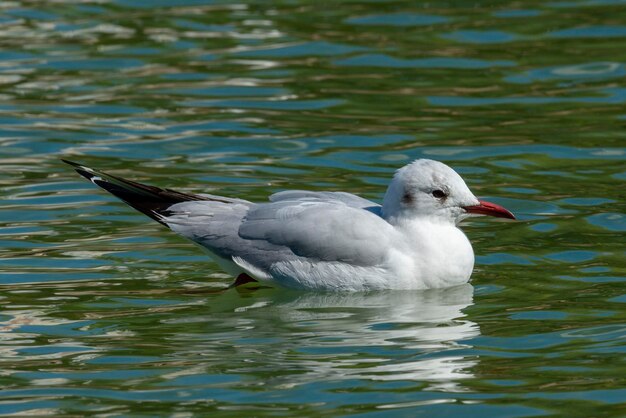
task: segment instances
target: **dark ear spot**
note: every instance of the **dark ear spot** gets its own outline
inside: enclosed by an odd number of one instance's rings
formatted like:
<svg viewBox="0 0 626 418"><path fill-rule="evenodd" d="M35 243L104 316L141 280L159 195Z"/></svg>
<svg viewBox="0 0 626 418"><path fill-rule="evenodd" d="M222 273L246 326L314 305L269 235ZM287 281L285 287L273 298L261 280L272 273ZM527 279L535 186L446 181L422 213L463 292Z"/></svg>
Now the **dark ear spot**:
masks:
<svg viewBox="0 0 626 418"><path fill-rule="evenodd" d="M402 203L406 205L410 205L413 201L414 200L413 196L410 192L405 190L405 191L402 197Z"/></svg>

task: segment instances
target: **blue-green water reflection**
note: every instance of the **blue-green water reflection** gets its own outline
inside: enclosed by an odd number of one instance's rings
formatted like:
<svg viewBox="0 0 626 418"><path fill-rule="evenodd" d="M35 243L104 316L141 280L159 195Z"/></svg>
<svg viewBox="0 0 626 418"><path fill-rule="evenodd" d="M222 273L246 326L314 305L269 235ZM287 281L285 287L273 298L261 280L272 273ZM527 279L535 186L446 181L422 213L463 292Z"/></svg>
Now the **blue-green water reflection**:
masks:
<svg viewBox="0 0 626 418"><path fill-rule="evenodd" d="M626 391L624 360L624 229L625 129L626 111L624 2L618 0L481 4L458 2L320 2L86 1L26 2L0 2L0 303L0 415L105 416L422 416L623 416ZM166 187L259 199L281 189L347 190L379 200L393 171L416 157L444 160L462 174L475 192L513 210L521 221L475 220L464 227L478 255L472 285L438 291L341 295L293 293L275 289L221 292L231 280L193 246L97 190L58 162L64 156L128 177Z"/></svg>

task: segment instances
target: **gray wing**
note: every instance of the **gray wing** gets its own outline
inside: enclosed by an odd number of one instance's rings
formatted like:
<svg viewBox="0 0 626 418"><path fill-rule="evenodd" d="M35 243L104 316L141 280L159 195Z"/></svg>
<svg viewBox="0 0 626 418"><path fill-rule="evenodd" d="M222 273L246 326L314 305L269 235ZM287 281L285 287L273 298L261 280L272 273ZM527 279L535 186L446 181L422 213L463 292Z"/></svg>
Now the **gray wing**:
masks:
<svg viewBox="0 0 626 418"><path fill-rule="evenodd" d="M316 199L280 200L263 204L241 203L237 202L227 203L208 201L186 202L174 205L168 209L171 214L164 220L170 228L205 247L218 256L230 260L248 269L268 277L272 275L272 268L277 263L310 262L340 262L355 266L377 266L384 261L392 228L386 221L370 211L348 205L341 201Z"/></svg>
<svg viewBox="0 0 626 418"><path fill-rule="evenodd" d="M203 246L224 262L223 267L233 267L233 263L261 278L271 278L273 273L289 277L301 274L300 266L310 271L302 277L306 279L320 273L324 267L333 274L337 271L345 276L366 273L362 268L379 266L384 260L394 229L379 216L380 206L357 196L340 192L313 192L295 191L283 192L273 195L270 203L256 204L243 200L211 195L199 195L174 191L144 184L122 178L76 163L64 160L81 175L151 218Z"/></svg>
<svg viewBox="0 0 626 418"><path fill-rule="evenodd" d="M316 261L337 261L360 266L373 266L381 263L386 253L386 243L393 228L383 219L369 211L347 205L339 201L315 201L297 200L295 201L281 201L255 206L248 212L239 229L239 236L248 240L262 241L287 248L297 256Z"/></svg>
<svg viewBox="0 0 626 418"><path fill-rule="evenodd" d="M214 255L227 261L242 260L265 271L271 266L270 260L284 261L293 255L286 249L268 242L247 240L239 235L239 229L247 213L255 204L245 201L225 203L210 201L199 201L178 203L168 208L168 216L163 218L164 223L172 230L204 247Z"/></svg>
<svg viewBox="0 0 626 418"><path fill-rule="evenodd" d="M272 194L269 198L270 202L291 201L297 200L304 201L313 201L328 202L330 201L341 202L349 206L357 208L373 208L380 207L380 205L371 201L350 193L344 192L312 191L296 190L288 190Z"/></svg>

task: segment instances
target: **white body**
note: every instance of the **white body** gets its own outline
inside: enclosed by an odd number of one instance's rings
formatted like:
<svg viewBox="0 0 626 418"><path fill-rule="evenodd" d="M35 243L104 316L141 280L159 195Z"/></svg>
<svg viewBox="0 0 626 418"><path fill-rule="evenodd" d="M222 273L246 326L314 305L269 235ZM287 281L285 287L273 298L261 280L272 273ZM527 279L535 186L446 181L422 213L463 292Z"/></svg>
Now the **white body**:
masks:
<svg viewBox="0 0 626 418"><path fill-rule="evenodd" d="M208 196L208 200L184 202L173 205L159 219L174 231L196 242L208 251L224 270L235 276L244 273L260 281L300 289L358 291L377 289L420 289L448 287L468 282L475 262L471 243L456 225L470 214L462 208L479 204L478 200L469 190L459 175L446 165L432 160L418 160L397 171L385 196L382 206L348 193L292 191L281 192L271 196L268 203L257 204L238 199Z"/></svg>

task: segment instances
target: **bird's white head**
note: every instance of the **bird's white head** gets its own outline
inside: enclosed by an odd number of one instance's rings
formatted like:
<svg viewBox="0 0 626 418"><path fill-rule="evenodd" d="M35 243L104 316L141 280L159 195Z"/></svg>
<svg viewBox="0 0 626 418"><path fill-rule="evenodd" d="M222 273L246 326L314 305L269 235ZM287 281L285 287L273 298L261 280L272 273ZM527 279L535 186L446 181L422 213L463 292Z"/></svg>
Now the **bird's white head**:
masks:
<svg viewBox="0 0 626 418"><path fill-rule="evenodd" d="M473 214L494 216L515 219L512 213L500 206L492 203L480 200L473 195L462 178L450 167L440 162L427 159L419 159L397 170L388 188L383 201L382 216L392 223L405 219L428 217L434 221L457 224L462 220Z"/></svg>

